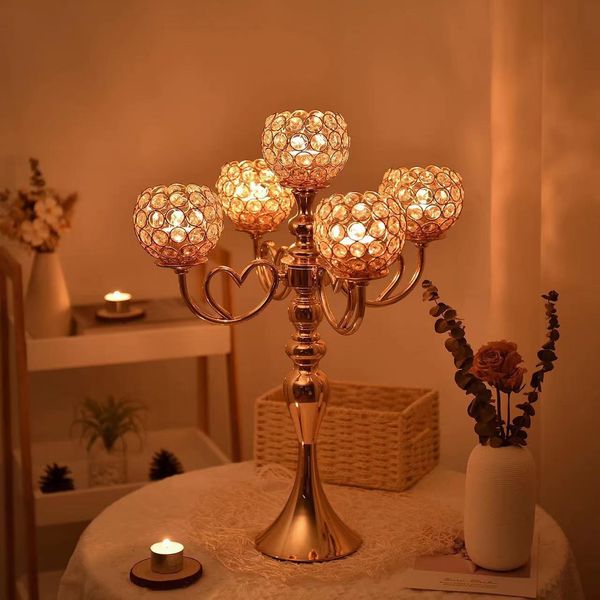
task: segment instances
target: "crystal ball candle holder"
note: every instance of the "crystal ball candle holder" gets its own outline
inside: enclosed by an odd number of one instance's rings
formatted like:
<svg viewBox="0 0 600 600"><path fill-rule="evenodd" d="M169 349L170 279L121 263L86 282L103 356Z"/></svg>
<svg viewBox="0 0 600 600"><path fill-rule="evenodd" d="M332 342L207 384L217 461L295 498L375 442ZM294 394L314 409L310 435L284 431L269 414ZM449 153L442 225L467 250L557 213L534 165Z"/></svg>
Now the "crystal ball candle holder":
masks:
<svg viewBox="0 0 600 600"><path fill-rule="evenodd" d="M282 185L293 188L307 190L324 188L342 170L348 159L350 142L346 123L341 115L328 111L323 112L315 110L311 111L296 110L273 114L266 119L262 140L263 155L266 161L280 179Z"/></svg>
<svg viewBox="0 0 600 600"><path fill-rule="evenodd" d="M289 215L294 204L294 197L290 190L283 187L274 173L263 159L258 159L254 161L235 161L226 164L221 168L221 172L216 184L216 188L224 210L236 229L258 235L264 234L275 230Z"/></svg>
<svg viewBox="0 0 600 600"><path fill-rule="evenodd" d="M194 184L177 184L163 185L145 189L138 197L133 217L135 233L142 247L154 258L160 266L179 267L188 267L206 262L206 255L216 246L223 229L223 211L217 196L207 187Z"/></svg>
<svg viewBox="0 0 600 600"><path fill-rule="evenodd" d="M317 249L333 275L342 278L356 280L365 280L383 277L389 272L389 267L397 258L402 249L405 237L406 220L398 202L392 198L370 191L362 193L352 192L345 194L335 194L321 201L316 209L314 237Z"/></svg>
<svg viewBox="0 0 600 600"><path fill-rule="evenodd" d="M431 165L424 168L420 167L388 169L379 188L380 193L390 195L400 203L406 215L407 223L406 239L418 244L424 244L442 238L447 230L456 222L462 211L464 192L460 175L449 168Z"/></svg>

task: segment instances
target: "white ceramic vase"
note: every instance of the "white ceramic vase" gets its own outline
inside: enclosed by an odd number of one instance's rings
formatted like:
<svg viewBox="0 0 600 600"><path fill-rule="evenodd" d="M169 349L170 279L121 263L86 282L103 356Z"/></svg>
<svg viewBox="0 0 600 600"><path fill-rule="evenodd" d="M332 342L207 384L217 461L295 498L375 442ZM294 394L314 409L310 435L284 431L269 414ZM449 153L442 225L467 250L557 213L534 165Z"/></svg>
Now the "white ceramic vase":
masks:
<svg viewBox="0 0 600 600"><path fill-rule="evenodd" d="M533 537L536 487L534 458L528 448L512 446L497 448L478 444L471 453L467 464L465 499L464 528L466 549L472 561L482 568L498 571L508 571L521 567L529 560Z"/></svg>
<svg viewBox="0 0 600 600"><path fill-rule="evenodd" d="M56 252L35 252L30 278L25 300L25 307L26 327L30 335L37 338L54 337L69 335L71 327L71 308L69 295L60 259Z"/></svg>

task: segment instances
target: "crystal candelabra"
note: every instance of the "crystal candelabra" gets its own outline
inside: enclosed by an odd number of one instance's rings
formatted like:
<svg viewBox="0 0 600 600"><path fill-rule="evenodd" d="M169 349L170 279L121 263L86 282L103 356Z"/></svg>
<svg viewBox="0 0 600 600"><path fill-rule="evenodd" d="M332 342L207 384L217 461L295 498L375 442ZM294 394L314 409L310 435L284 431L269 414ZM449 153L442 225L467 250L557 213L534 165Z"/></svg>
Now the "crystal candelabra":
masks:
<svg viewBox="0 0 600 600"><path fill-rule="evenodd" d="M324 493L317 466L316 441L328 399L327 376L318 368L326 348L317 330L323 316L339 334L348 335L358 331L367 307L380 307L394 304L409 295L423 273L426 244L442 237L461 214L463 193L460 175L448 168L436 166L388 169L377 192L334 194L315 205L316 191L326 187L343 168L348 158L350 141L344 117L332 112L295 110L268 116L262 137L263 160L231 162L223 166L216 185L218 196L205 186L174 184L149 188L140 194L134 212L135 233L144 249L161 265L172 268L177 275L181 294L194 316L212 323L234 324L256 316L273 300L282 300L293 292L287 313L295 331L285 349L294 366L284 379L284 393L297 436L299 450L296 476L289 499L273 524L256 537L256 549L271 557L298 562L328 561L346 556L359 548L362 539L338 517ZM227 266L219 266L208 272L204 281L202 305L192 299L186 282L189 269L205 262L223 230L223 212L237 229L252 235L255 257L239 274ZM211 283L216 275L228 276L240 287L253 271L266 293L258 305L244 314L235 315L211 294ZM263 235L275 229L288 217L295 203L296 211L288 224L295 241L289 246L277 248L272 241L263 241ZM404 284L404 260L401 252L406 239L416 244L418 263L408 282ZM369 282L389 275L392 265L396 269L384 289L371 300L366 296ZM335 316L328 299L331 293L345 295L345 313L340 317Z"/></svg>

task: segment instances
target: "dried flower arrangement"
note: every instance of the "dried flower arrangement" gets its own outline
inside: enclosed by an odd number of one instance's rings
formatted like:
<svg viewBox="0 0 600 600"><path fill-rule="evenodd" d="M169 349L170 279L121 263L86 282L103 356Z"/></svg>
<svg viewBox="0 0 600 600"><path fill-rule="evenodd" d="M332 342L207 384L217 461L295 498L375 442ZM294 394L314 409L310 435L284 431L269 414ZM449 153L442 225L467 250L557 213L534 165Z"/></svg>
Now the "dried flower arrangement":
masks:
<svg viewBox="0 0 600 600"><path fill-rule="evenodd" d="M99 401L89 398L82 401L78 407L78 415L72 425L81 427L81 438L87 441L87 450L89 451L97 440L101 441L105 449L110 452L119 440L123 440L126 433L133 433L141 439L144 428L141 413L146 407L138 401L124 398L116 399L109 395L106 401Z"/></svg>
<svg viewBox="0 0 600 600"><path fill-rule="evenodd" d="M478 435L480 443L494 447L511 446L525 446L527 442L527 430L531 425L531 419L535 414L534 403L538 401L545 374L555 368L553 364L557 359L555 342L559 339L559 322L555 305L559 295L555 290L544 294L548 341L544 343L537 355L539 361L531 377L529 389L524 392L525 400L515 406L522 412L511 420L511 394L524 391L523 378L526 371L521 365L523 361L516 344L504 340L485 344L475 354L465 337L465 327L454 309L440 300L437 287L427 280L422 283L424 289L423 300L436 303L429 311L436 320L434 328L437 333L449 335L444 346L453 356L456 369L455 380L457 385L473 398L466 411L476 422L474 429ZM502 417L503 393L505 397L506 418Z"/></svg>
<svg viewBox="0 0 600 600"><path fill-rule="evenodd" d="M33 158L29 160L31 171L29 190L18 190L14 195L8 190L0 190L0 232L10 238L23 243L38 252L51 252L55 250L62 234L70 228L74 207L77 200L77 194L73 193L63 197L47 186L39 166L39 161Z"/></svg>

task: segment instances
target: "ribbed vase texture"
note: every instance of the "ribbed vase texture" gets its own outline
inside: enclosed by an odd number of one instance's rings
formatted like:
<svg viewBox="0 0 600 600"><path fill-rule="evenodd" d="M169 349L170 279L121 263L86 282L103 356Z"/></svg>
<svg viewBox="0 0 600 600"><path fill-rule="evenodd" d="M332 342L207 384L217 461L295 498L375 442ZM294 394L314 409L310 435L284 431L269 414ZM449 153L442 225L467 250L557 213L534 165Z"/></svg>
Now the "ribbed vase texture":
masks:
<svg viewBox="0 0 600 600"><path fill-rule="evenodd" d="M35 252L32 268L25 301L26 330L35 338L59 337L69 335L71 326L71 308L69 295L60 259L56 252Z"/></svg>
<svg viewBox="0 0 600 600"><path fill-rule="evenodd" d="M526 448L514 446L495 448L478 444L472 451L468 461L466 479L464 526L466 548L470 558L480 567L491 570L508 571L521 567L529 560L533 536L535 505L535 465L531 452Z"/></svg>

